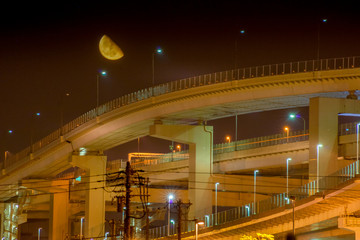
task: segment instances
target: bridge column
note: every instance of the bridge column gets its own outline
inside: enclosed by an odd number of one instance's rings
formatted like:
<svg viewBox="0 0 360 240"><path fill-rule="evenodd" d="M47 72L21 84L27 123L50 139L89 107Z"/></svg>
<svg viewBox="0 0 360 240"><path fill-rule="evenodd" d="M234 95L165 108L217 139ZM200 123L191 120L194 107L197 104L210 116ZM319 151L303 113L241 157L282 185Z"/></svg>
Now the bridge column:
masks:
<svg viewBox="0 0 360 240"><path fill-rule="evenodd" d="M42 192L50 193L49 223L49 231L48 238L51 240L64 239L69 232L69 220L68 222L69 217L68 212L69 208L69 180L55 180L50 182L42 180L30 179L32 180L22 180L21 185L27 188L36 190Z"/></svg>
<svg viewBox="0 0 360 240"><path fill-rule="evenodd" d="M77 156L73 155L70 163L85 170L86 170L86 176L80 181L84 181L85 201L85 207L84 238L89 238L93 237L104 236L105 210L105 195L104 191L106 176L105 178L106 170L106 163L107 159L106 156L91 156L93 155Z"/></svg>
<svg viewBox="0 0 360 240"><path fill-rule="evenodd" d="M338 228L350 230L355 232L355 240L360 240L360 219L353 216L340 216L338 219Z"/></svg>
<svg viewBox="0 0 360 240"><path fill-rule="evenodd" d="M338 155L338 113L345 113L360 114L360 101L352 99L346 99L324 98L317 97L310 99L309 114L310 121L309 128L309 176L312 181L317 179L317 166L319 166L319 177L327 176L345 165L346 163L337 159ZM320 143L323 147L317 147ZM319 159L319 164L317 164L317 159Z"/></svg>
<svg viewBox="0 0 360 240"><path fill-rule="evenodd" d="M189 219L197 218L212 213L212 188L209 182L211 181L213 152L212 148L213 142L213 126L206 126L198 125L200 126L186 125L165 125L157 124L150 127L150 135L156 137L172 141L184 143L189 145L189 180L188 187L189 199L192 204L189 213Z"/></svg>

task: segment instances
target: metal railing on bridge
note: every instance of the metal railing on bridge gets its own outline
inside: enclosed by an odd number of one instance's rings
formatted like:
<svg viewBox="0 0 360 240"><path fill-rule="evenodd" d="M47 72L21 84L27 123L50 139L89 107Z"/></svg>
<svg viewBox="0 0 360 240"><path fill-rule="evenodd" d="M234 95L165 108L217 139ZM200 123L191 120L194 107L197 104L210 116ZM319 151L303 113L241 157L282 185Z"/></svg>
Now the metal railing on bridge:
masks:
<svg viewBox="0 0 360 240"><path fill-rule="evenodd" d="M237 69L226 71L212 73L169 82L152 87L137 91L115 99L87 112L70 122L64 125L47 136L16 154L6 159L4 163L4 168L19 164L20 161L27 161L31 158L28 156L56 141L60 141L60 137L68 133L101 115L130 104L137 102L153 97L186 89L193 88L236 80L248 79L260 77L308 72L315 71L321 71L341 69L347 69L360 67L360 57L353 57L337 58L294 62L277 64L272 64L260 66Z"/></svg>

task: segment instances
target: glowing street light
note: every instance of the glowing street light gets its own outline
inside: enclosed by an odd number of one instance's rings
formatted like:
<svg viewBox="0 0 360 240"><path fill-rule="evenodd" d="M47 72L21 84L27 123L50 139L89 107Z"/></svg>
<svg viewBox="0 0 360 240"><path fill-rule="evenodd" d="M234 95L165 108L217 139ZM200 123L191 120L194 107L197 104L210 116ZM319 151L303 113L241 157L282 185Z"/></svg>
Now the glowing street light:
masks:
<svg viewBox="0 0 360 240"><path fill-rule="evenodd" d="M171 230L171 234L174 234L175 224L175 220L171 219L170 221L171 225L172 226L170 230Z"/></svg>
<svg viewBox="0 0 360 240"><path fill-rule="evenodd" d="M38 240L40 240L41 236L41 232L42 228L40 228L42 227L38 228Z"/></svg>
<svg viewBox="0 0 360 240"><path fill-rule="evenodd" d="M318 144L317 147L317 193L319 190L319 178L320 172L319 168L320 164L319 165L320 155L320 148L324 146L322 144Z"/></svg>
<svg viewBox="0 0 360 240"><path fill-rule="evenodd" d="M171 212L170 210L172 201L174 198L174 197L171 193L168 197L168 224L167 228L168 232L167 230L168 235L170 235L170 220L171 220L170 218Z"/></svg>
<svg viewBox="0 0 360 240"><path fill-rule="evenodd" d="M215 225L217 225L217 215L218 211L217 207L218 203L217 201L218 201L217 197L218 185L221 184L217 182L216 184L215 182Z"/></svg>
<svg viewBox="0 0 360 240"><path fill-rule="evenodd" d="M181 150L181 145L177 145L176 147L180 153Z"/></svg>
<svg viewBox="0 0 360 240"><path fill-rule="evenodd" d="M97 74L96 79L96 84L97 98L96 106L98 109L99 105L99 81L100 77L104 77L108 74L107 73L106 71L101 71Z"/></svg>
<svg viewBox="0 0 360 240"><path fill-rule="evenodd" d="M287 176L286 177L287 181L287 185L286 190L287 188L287 193L286 197L289 203L288 185L288 171L289 167L288 164L289 166L289 161L293 160L291 158L287 158L286 161L286 172Z"/></svg>
<svg viewBox="0 0 360 240"><path fill-rule="evenodd" d="M83 225L84 217L81 217L80 222L80 240L84 239L83 238Z"/></svg>
<svg viewBox="0 0 360 240"><path fill-rule="evenodd" d="M356 128L357 141L356 154L356 174L359 174L359 129L360 123L357 123Z"/></svg>
<svg viewBox="0 0 360 240"><path fill-rule="evenodd" d="M286 134L287 138L286 136L287 140L287 144L289 141L289 127L285 126L287 127L284 127L284 131L286 131L286 133L287 135Z"/></svg>
<svg viewBox="0 0 360 240"><path fill-rule="evenodd" d="M155 83L155 55L163 54L163 50L159 47L158 47L153 51L152 56L152 87L154 87Z"/></svg>
<svg viewBox="0 0 360 240"><path fill-rule="evenodd" d="M30 150L32 154L33 152L33 146L34 148L33 143L34 134L35 122L35 118L39 118L41 114L39 113L41 112L38 112L33 115L34 116L31 120L30 138Z"/></svg>
<svg viewBox="0 0 360 240"><path fill-rule="evenodd" d="M204 221L201 221L195 220L195 240L199 239L198 238L198 231L199 225L204 225L205 224Z"/></svg>
<svg viewBox="0 0 360 240"><path fill-rule="evenodd" d="M231 142L231 137L230 136L226 136L226 140L228 144L229 143Z"/></svg>
<svg viewBox="0 0 360 240"><path fill-rule="evenodd" d="M256 206L255 208L256 204L256 175L259 171L260 170L255 170L254 173L254 207L253 212L255 215L256 211Z"/></svg>
<svg viewBox="0 0 360 240"><path fill-rule="evenodd" d="M245 208L247 211L247 216L250 216L250 207L246 205Z"/></svg>
<svg viewBox="0 0 360 240"><path fill-rule="evenodd" d="M301 115L297 114L290 114L289 117L291 119L295 119L297 118L302 119L303 123L303 128L304 134L305 136L306 130L306 124L305 120Z"/></svg>

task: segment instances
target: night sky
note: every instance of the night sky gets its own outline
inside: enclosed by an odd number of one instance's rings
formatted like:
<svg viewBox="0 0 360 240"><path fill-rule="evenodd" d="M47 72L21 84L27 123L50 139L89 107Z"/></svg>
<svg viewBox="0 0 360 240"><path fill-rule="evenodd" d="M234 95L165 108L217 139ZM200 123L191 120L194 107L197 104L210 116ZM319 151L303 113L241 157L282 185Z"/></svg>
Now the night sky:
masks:
<svg viewBox="0 0 360 240"><path fill-rule="evenodd" d="M360 14L352 1L338 1L334 3L327 1L150 1L145 4L141 1L103 1L95 3L73 3L59 2L49 2L49 6L33 3L15 3L2 6L0 12L1 41L0 48L0 147L2 160L5 150L15 153L30 145L31 131L35 141L49 134L60 126L61 102L64 107L64 122L68 122L96 106L96 76L99 70L107 70L108 76L100 81L100 103L151 86L151 65L152 53L156 47L161 46L164 52L163 56L156 56L155 65L155 83L157 84L207 73L232 69L236 63L241 67L312 59L316 58L318 36L320 36L320 58L326 58L356 56L360 56ZM285 123L295 129L302 129L302 121L288 123L286 118L289 110L270 113L259 113L239 117L239 139L254 137L281 132ZM117 61L106 60L99 54L98 43L103 34L108 35L123 51L125 56ZM234 134L234 118L208 122L215 125L214 143L223 141L226 134ZM133 142L122 147L122 151L137 151L137 143ZM307 118L307 108L292 109ZM142 150L147 151L146 144L151 144L151 139L143 139ZM324 18L329 19L325 24L320 21ZM235 55L235 42L239 47ZM240 30L245 30L245 34L240 34ZM70 96L64 97L67 92ZM41 115L35 116L38 111Z"/></svg>

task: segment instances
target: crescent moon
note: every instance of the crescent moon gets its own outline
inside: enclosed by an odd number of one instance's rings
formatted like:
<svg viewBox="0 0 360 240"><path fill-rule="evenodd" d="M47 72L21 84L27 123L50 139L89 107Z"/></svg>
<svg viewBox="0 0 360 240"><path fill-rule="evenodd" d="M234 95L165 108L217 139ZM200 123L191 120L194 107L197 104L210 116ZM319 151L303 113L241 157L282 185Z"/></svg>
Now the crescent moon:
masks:
<svg viewBox="0 0 360 240"><path fill-rule="evenodd" d="M112 60L117 60L123 57L124 56L123 52L117 44L110 39L107 35L103 35L99 42L99 49L102 56L107 59Z"/></svg>

